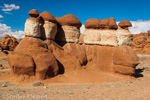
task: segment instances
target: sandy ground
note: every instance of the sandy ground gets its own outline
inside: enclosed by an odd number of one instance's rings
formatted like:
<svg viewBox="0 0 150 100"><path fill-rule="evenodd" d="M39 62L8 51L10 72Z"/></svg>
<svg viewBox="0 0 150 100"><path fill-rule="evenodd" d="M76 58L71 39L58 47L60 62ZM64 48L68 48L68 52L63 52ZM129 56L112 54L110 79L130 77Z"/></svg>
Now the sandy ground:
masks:
<svg viewBox="0 0 150 100"><path fill-rule="evenodd" d="M17 78L12 78L10 73L10 69L8 65L7 58L5 55L0 55L0 62L3 65L5 69L0 70L0 100L53 100L150 100L150 65L150 61L145 59L140 60L140 64L137 67L137 78L129 77L121 75L103 72L87 71L86 69L81 72L73 72L67 73L63 75L58 75L58 76L48 80L40 81L45 85L38 86L34 86L32 85L33 81L38 81L34 79L35 78L25 76L21 76Z"/></svg>

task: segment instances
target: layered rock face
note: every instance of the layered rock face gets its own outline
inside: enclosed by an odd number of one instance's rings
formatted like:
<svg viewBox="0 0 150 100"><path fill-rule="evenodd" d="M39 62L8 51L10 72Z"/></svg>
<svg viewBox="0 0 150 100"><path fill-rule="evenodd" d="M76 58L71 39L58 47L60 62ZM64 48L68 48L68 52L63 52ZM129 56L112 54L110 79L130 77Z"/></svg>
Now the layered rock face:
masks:
<svg viewBox="0 0 150 100"><path fill-rule="evenodd" d="M92 70L101 70L111 72L113 72L126 75L134 75L135 73L135 68L138 63L138 59L136 55L132 49L128 46L124 46L114 47L106 46L90 45L86 45L86 51L88 63L87 64L87 69Z"/></svg>
<svg viewBox="0 0 150 100"><path fill-rule="evenodd" d="M85 24L85 28L86 28L84 32L84 42L87 44L97 44L102 45L117 46L117 39L115 35L116 29L117 29L117 25L114 19L115 18L112 18L108 19L104 19L100 21L101 20L95 19L88 19Z"/></svg>
<svg viewBox="0 0 150 100"><path fill-rule="evenodd" d="M129 44L122 42L124 43L120 44L125 46L119 46L118 42L117 33L117 25L114 18L105 19L101 20L95 19L90 19L86 21L85 25L86 29L81 38L82 41L79 41L80 32L79 29L81 27L81 23L78 18L71 14L66 15L62 17L55 17L48 12L44 11L44 12L40 14L35 10L29 11L30 18L26 20L25 29L25 38L22 39L13 52L8 55L8 61L11 67L11 70L14 75L22 75L36 76L37 79L45 79L53 77L59 74L70 73L73 71L83 71L83 66L88 70L104 71L122 74L127 75L134 75L135 71L134 72L135 68L138 63L137 56L129 46L126 46ZM126 30L128 29L123 27L119 26ZM30 28L29 30L29 26L31 26Z"/></svg>
<svg viewBox="0 0 150 100"><path fill-rule="evenodd" d="M108 19L106 19L106 18L100 21L101 20L95 19L88 19L85 24L85 28L86 28L84 32L84 42L87 44L95 44L107 46L116 46L127 45L131 45L132 40L132 36L128 29L129 26L130 28L130 22L126 20L124 22L124 20L119 23L119 26L122 28L117 29L118 27L114 18L112 17Z"/></svg>
<svg viewBox="0 0 150 100"><path fill-rule="evenodd" d="M2 50L6 50L13 51L15 48L19 43L17 39L15 37L7 35L4 35L3 39L1 39L0 44L0 48L1 46Z"/></svg>
<svg viewBox="0 0 150 100"><path fill-rule="evenodd" d="M61 41L62 42L67 42L72 43L76 42L77 43L79 39L80 34L80 30L79 29L81 26L82 25L78 18L71 14L68 14L62 17L56 17L56 19L58 22L58 30L55 40L59 42Z"/></svg>
<svg viewBox="0 0 150 100"><path fill-rule="evenodd" d="M104 19L100 21L101 20L95 19L91 19L87 20L85 24L85 28L86 28L83 34L84 41L86 45L85 46L86 50L87 62L87 69L92 70L101 70L105 71L118 73L126 75L134 75L135 71L135 68L138 63L138 60L136 55L134 52L128 45L130 45L131 39L131 37L129 40L129 38L131 34L128 30L129 24L130 22L126 24L123 20L119 23L119 26L122 28L117 29L117 26L115 21L114 18L109 18L111 19ZM125 46L120 46L123 45ZM123 22L123 26L122 24Z"/></svg>
<svg viewBox="0 0 150 100"><path fill-rule="evenodd" d="M134 34L133 37L134 37L132 43L132 45L131 46L134 51L138 54L150 54L150 49L149 51L150 47L150 31L146 32L148 33L144 33Z"/></svg>

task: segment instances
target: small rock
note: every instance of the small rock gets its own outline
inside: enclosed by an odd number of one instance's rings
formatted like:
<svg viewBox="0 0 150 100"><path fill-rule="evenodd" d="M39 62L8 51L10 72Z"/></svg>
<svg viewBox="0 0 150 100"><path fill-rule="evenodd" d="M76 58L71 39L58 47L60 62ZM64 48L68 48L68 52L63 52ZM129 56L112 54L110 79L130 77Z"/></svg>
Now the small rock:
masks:
<svg viewBox="0 0 150 100"><path fill-rule="evenodd" d="M3 84L2 87L7 87L8 85L7 84Z"/></svg>
<svg viewBox="0 0 150 100"><path fill-rule="evenodd" d="M44 86L42 87L46 89L47 87L48 86Z"/></svg>
<svg viewBox="0 0 150 100"><path fill-rule="evenodd" d="M43 86L45 84L40 82L40 81L36 81L31 84L34 86Z"/></svg>
<svg viewBox="0 0 150 100"><path fill-rule="evenodd" d="M0 64L0 70L4 69L5 68L1 65L3 64Z"/></svg>

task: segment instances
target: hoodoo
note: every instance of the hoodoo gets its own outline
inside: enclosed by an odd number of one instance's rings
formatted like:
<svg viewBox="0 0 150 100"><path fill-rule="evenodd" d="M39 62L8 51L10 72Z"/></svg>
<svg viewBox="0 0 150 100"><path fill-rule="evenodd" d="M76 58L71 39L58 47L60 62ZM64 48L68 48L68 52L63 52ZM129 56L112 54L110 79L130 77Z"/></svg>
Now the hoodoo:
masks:
<svg viewBox="0 0 150 100"><path fill-rule="evenodd" d="M59 24L57 25L59 26L57 34L55 40L59 42L68 42L72 43L76 42L76 44L79 40L80 32L79 28L80 28L82 24L81 23L77 17L71 14L68 14L62 17L56 17L57 20Z"/></svg>
<svg viewBox="0 0 150 100"><path fill-rule="evenodd" d="M31 17L26 20L25 24L25 28L24 33L25 31L25 37L31 37L40 38L41 37L39 24L40 24L38 19L37 18L38 14L39 15L37 11L38 10L33 9L35 10L28 11L30 12L28 13Z"/></svg>
<svg viewBox="0 0 150 100"><path fill-rule="evenodd" d="M100 21L101 20L95 19L91 19L87 20L85 24L85 28L86 28L83 34L84 34L84 40L85 44L95 44L107 46L107 45L112 46L117 46L116 30L117 28L115 20L111 17L110 19L106 19L106 18ZM97 22L95 21L98 20ZM88 27L89 26L91 27Z"/></svg>
<svg viewBox="0 0 150 100"><path fill-rule="evenodd" d="M54 40L57 32L57 22L54 16L48 12L46 11L45 11L41 13L39 17L41 17L44 21L42 25L41 26L41 38L44 39L49 39Z"/></svg>
<svg viewBox="0 0 150 100"><path fill-rule="evenodd" d="M130 33L127 27L131 26L131 23L128 21L122 21L118 24L121 28L119 30L114 18L112 17L108 19L98 20L100 19L88 19L85 24L85 30L82 36L82 43L79 43L80 31L81 23L79 19L72 14L68 14L62 17L54 17L53 15L46 11L38 15L38 11L34 9L34 10L29 11L30 18L28 18L25 24L25 36L17 46L13 52L8 55L8 61L10 65L13 75L23 75L34 76L38 79L45 79L49 78L54 77L59 74L70 73L74 71L81 71L85 68L91 71L104 71L117 73L125 75L135 75L135 68L138 63L137 57L133 50L129 46L129 41L128 36ZM9 36L5 36L6 40Z"/></svg>
<svg viewBox="0 0 150 100"><path fill-rule="evenodd" d="M133 36L128 29L128 27L131 27L132 25L130 21L126 20L121 20L123 21L119 22L118 26L120 27L117 31L116 36L117 34L118 44L119 45L129 45L130 46L132 42Z"/></svg>

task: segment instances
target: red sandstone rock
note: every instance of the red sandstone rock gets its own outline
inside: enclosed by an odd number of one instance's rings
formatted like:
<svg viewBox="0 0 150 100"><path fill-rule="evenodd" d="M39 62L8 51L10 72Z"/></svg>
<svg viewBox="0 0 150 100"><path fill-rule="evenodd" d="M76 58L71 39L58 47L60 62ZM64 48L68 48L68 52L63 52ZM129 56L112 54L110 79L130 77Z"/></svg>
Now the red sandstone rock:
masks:
<svg viewBox="0 0 150 100"><path fill-rule="evenodd" d="M116 48L116 47L101 46L91 45L86 45L86 53L88 62L87 65L87 69L92 70L101 70L105 71L118 73L126 75L131 75L135 74L135 71L134 71L137 64L138 64L138 60L133 50L129 47L124 46Z"/></svg>
<svg viewBox="0 0 150 100"><path fill-rule="evenodd" d="M150 40L149 33L140 33L138 34L134 34L133 37L134 37L132 43L132 45L131 46L134 51L138 54L150 54L150 50L149 52L150 46Z"/></svg>
<svg viewBox="0 0 150 100"><path fill-rule="evenodd" d="M35 71L36 78L39 79L43 79L56 76L58 74L59 70L59 68L57 64L56 60L54 56L50 51L49 49L48 51L47 44L45 42L37 38L27 37L26 37L22 39L19 45L15 48L14 52L18 54L22 54L31 56L33 59L35 64L35 68L33 69L37 69ZM19 59L22 59L20 60L24 59L24 57ZM15 67L18 65L14 66Z"/></svg>
<svg viewBox="0 0 150 100"><path fill-rule="evenodd" d="M65 51L64 48L63 48L53 41L51 40L47 40L44 42L48 45L48 49L51 50L58 62L58 64L60 69L60 73L63 73L66 72L64 73L69 72L75 70L81 70L81 65L79 59L73 56Z"/></svg>
<svg viewBox="0 0 150 100"><path fill-rule="evenodd" d="M116 65L120 65L130 67L135 68L135 67L138 63L138 59L136 55L132 49L130 48L132 47L126 46L121 46L117 47L117 48L114 53L113 58L113 63Z"/></svg>
<svg viewBox="0 0 150 100"><path fill-rule="evenodd" d="M10 37L9 35L5 35L1 41L0 44L2 49L4 50L8 50L13 51L18 44L18 40L14 37L12 36Z"/></svg>
<svg viewBox="0 0 150 100"><path fill-rule="evenodd" d="M100 28L104 29L108 29L109 27L109 19L105 18L106 19L101 20L100 24Z"/></svg>
<svg viewBox="0 0 150 100"><path fill-rule="evenodd" d="M33 9L29 11L28 14L32 17L38 17L39 15L38 11L35 9Z"/></svg>
<svg viewBox="0 0 150 100"><path fill-rule="evenodd" d="M46 11L42 12L39 16L39 18L42 17L44 21L49 21L54 23L58 23L57 22L54 16L48 12Z"/></svg>
<svg viewBox="0 0 150 100"><path fill-rule="evenodd" d="M22 75L22 74L31 76L35 74L34 71L35 73L35 65L32 57L28 55L24 54L14 53L15 52L11 53L8 55L8 61L11 68L12 73L15 75Z"/></svg>
<svg viewBox="0 0 150 100"><path fill-rule="evenodd" d="M87 62L86 50L85 50L84 46L78 44L72 43L66 43L63 47L66 52L70 53L70 54L78 59L79 59L81 65L85 65Z"/></svg>
<svg viewBox="0 0 150 100"><path fill-rule="evenodd" d="M132 23L130 21L126 20L123 20L119 22L118 26L123 27L132 27Z"/></svg>
<svg viewBox="0 0 150 100"><path fill-rule="evenodd" d="M41 79L45 79L53 77L59 74L59 69L56 59L52 53L50 52L46 52L48 53L42 53L37 55L34 59L36 66L36 78Z"/></svg>
<svg viewBox="0 0 150 100"><path fill-rule="evenodd" d="M109 19L109 29L115 29L115 31L118 27L114 18L112 17L110 18Z"/></svg>
<svg viewBox="0 0 150 100"><path fill-rule="evenodd" d="M82 24L78 18L72 14L68 14L62 17L56 17L56 21L57 20L59 24L63 26L63 25L74 26L78 28L79 28L83 25Z"/></svg>
<svg viewBox="0 0 150 100"><path fill-rule="evenodd" d="M101 21L98 19L88 19L85 23L85 28L90 28L99 29L100 27L100 25L99 25Z"/></svg>

